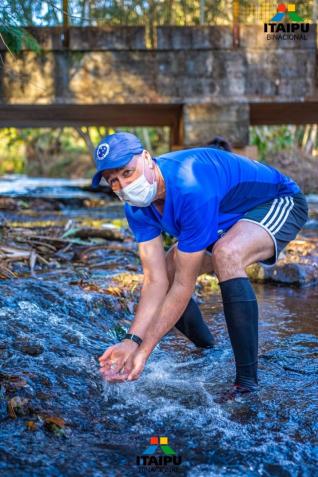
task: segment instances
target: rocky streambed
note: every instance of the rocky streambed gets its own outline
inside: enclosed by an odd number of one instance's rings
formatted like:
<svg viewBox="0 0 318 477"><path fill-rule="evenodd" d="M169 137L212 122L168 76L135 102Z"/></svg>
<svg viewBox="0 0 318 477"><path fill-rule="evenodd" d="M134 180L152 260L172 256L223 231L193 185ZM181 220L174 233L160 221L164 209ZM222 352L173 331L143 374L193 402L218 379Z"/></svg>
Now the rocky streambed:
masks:
<svg viewBox="0 0 318 477"><path fill-rule="evenodd" d="M1 318L0 367L0 474L6 476L100 476L135 475L142 470L137 460L154 436L166 436L171 447L183 461L171 472L192 477L221 475L230 476L315 475L318 464L318 419L317 377L318 373L317 280L317 203L314 196L310 198L311 218L299 236L282 255L276 267L264 271L258 265L250 268L260 306L259 341L259 375L261 387L258 395L220 404L218 398L233 380L234 362L225 325L217 279L209 275L202 275L197 281L196 296L209 327L216 337L216 347L210 350L198 349L175 329L166 335L153 352L141 378L136 382L113 384L104 383L99 374L98 358L109 345L118 341L133 319L142 279L142 272L136 246L128 229L121 205L105 189L93 194L86 183L24 180L11 178L0 182L0 234L0 314ZM149 468L142 469L145 473L162 474L162 467L153 471Z"/></svg>

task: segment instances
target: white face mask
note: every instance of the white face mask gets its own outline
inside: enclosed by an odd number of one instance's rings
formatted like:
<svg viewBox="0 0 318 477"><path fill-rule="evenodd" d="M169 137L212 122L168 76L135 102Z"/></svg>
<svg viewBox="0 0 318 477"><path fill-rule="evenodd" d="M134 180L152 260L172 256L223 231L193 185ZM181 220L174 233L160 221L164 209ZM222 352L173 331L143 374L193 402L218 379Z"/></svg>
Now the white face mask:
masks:
<svg viewBox="0 0 318 477"><path fill-rule="evenodd" d="M157 183L155 180L155 173L153 169L153 179L154 181L151 185L148 181L144 173L145 169L145 161L143 158L143 172L140 177L135 180L123 188L119 192L115 192L116 194L121 200L126 202L131 205L141 207L145 207L149 206L155 197L157 193Z"/></svg>

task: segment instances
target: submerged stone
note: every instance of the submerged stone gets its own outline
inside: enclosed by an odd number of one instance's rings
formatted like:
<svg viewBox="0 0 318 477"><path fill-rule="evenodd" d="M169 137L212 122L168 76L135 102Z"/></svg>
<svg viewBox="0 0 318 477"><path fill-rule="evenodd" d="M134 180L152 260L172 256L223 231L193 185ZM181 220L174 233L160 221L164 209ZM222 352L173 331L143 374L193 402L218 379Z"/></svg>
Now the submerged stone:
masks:
<svg viewBox="0 0 318 477"><path fill-rule="evenodd" d="M252 281L259 282L265 282L269 281L280 284L302 286L315 285L318 281L318 241L315 237L295 240L290 242L280 255L279 259L275 265L271 267L266 267L259 263L251 265L247 269L247 274Z"/></svg>

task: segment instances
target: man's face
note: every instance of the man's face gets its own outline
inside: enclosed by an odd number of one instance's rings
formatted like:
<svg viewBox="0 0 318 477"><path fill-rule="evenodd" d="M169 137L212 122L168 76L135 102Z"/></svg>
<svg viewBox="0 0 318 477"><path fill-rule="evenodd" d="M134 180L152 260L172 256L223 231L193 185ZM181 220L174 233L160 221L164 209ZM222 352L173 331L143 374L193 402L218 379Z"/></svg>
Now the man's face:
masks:
<svg viewBox="0 0 318 477"><path fill-rule="evenodd" d="M116 192L120 190L138 178L142 174L143 170L143 163L146 157L151 157L144 149L143 153L135 156L133 156L132 160L122 168L105 170L102 175L105 179L114 192ZM145 167L145 174L148 179L150 179L149 182L151 182L151 173L147 167Z"/></svg>

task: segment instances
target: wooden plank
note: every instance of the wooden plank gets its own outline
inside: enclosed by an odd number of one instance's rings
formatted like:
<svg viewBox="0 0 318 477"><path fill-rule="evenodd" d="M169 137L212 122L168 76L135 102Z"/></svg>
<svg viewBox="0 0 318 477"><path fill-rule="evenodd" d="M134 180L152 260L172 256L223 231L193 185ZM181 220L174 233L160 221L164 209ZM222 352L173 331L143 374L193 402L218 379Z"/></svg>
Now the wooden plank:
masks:
<svg viewBox="0 0 318 477"><path fill-rule="evenodd" d="M133 127L140 126L169 126L171 129L171 135L172 145L180 144L182 140L182 105L156 104L137 104L119 105L113 104L69 105L65 104L43 105L13 105L0 105L0 127L17 127L21 128L44 127L85 126L99 126L118 127L129 126Z"/></svg>
<svg viewBox="0 0 318 477"><path fill-rule="evenodd" d="M275 103L250 103L250 121L251 125L268 125L291 124L299 125L308 124L318 124L318 101L303 101L305 102Z"/></svg>

